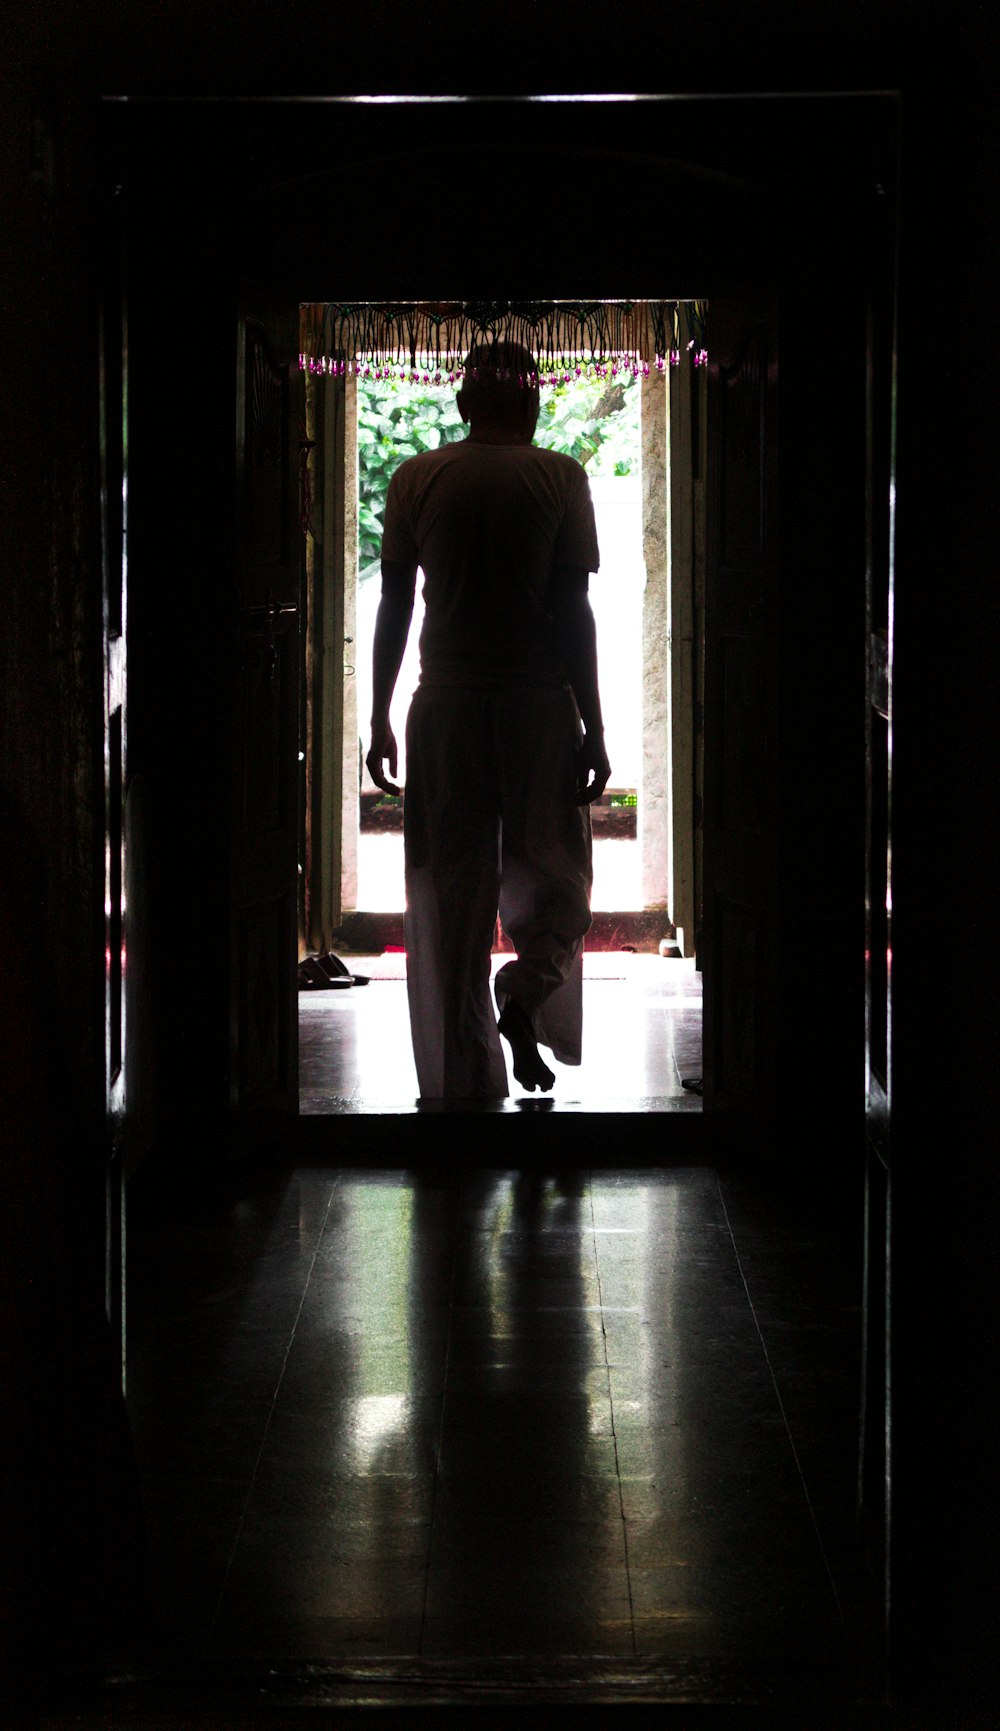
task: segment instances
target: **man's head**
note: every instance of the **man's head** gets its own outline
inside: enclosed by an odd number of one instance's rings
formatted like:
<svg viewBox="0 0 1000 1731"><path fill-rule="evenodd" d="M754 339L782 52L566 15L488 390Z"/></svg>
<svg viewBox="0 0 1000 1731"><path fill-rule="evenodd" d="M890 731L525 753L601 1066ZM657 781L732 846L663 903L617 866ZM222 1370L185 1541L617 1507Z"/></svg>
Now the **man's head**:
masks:
<svg viewBox="0 0 1000 1731"><path fill-rule="evenodd" d="M507 433L513 441L530 443L538 419L539 399L536 363L530 351L522 345L512 342L480 343L470 351L465 363L464 380L456 398L461 416L473 432Z"/></svg>

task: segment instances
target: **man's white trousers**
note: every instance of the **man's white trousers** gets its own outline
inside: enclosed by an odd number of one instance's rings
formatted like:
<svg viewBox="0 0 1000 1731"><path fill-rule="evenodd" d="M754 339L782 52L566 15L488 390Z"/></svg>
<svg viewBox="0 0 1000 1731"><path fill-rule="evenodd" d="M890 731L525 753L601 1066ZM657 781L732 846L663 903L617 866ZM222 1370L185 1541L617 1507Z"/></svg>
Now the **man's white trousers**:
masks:
<svg viewBox="0 0 1000 1731"><path fill-rule="evenodd" d="M407 904L405 926L410 1022L421 1098L504 1098L508 1092L507 1072L490 991L490 964L497 914L518 955L496 975L497 1000L512 996L530 1013L537 1038L562 1064L579 1064L581 1052L583 939L590 925L591 835L589 807L576 804L576 758L582 730L571 689L526 684L492 689L417 689L407 721L404 820Z"/></svg>

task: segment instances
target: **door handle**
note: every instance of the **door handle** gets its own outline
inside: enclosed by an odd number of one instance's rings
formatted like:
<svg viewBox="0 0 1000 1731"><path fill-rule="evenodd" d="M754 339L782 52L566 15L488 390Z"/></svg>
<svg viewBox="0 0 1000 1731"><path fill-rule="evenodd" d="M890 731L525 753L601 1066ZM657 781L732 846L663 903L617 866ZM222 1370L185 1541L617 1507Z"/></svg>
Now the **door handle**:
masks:
<svg viewBox="0 0 1000 1731"><path fill-rule="evenodd" d="M269 679L273 681L277 665L277 652L274 628L276 620L282 617L298 616L298 604L276 602L269 588L264 602L255 604L239 603L239 629L241 637L250 625L262 624L265 640Z"/></svg>

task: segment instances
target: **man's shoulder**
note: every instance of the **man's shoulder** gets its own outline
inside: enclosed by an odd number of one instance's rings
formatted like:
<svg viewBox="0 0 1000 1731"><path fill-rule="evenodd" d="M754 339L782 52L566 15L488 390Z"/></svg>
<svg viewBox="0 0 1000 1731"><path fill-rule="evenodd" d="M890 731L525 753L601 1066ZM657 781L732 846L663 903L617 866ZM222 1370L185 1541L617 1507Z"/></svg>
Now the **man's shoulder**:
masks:
<svg viewBox="0 0 1000 1731"><path fill-rule="evenodd" d="M559 452L540 445L532 445L530 448L535 457L547 466L552 472L569 484L578 484L587 479L586 471L577 459L565 453Z"/></svg>
<svg viewBox="0 0 1000 1731"><path fill-rule="evenodd" d="M419 452L402 460L394 470L390 478L387 496L387 506L394 512L399 511L408 512L413 510L426 486L431 483L435 469L447 447Z"/></svg>
<svg viewBox="0 0 1000 1731"><path fill-rule="evenodd" d="M400 462L393 474L392 479L405 482L415 480L429 468L434 468L447 458L454 446L443 444L436 449L428 449L407 457Z"/></svg>

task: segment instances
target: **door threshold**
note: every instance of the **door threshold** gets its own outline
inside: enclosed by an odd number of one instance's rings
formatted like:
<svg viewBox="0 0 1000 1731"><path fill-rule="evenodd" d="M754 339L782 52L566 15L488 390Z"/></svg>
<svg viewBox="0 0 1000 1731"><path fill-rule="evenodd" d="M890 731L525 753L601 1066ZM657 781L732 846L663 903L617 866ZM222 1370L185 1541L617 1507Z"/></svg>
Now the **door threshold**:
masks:
<svg viewBox="0 0 1000 1731"><path fill-rule="evenodd" d="M415 1160L439 1160L444 1146L457 1165L513 1167L544 1162L626 1167L658 1166L680 1160L687 1165L710 1157L712 1144L699 1103L670 1097L586 1105L563 1101L433 1102L395 1106L383 1102L331 1101L329 1111L300 1116L295 1133L297 1157L304 1161L333 1161L339 1165L361 1161L396 1166Z"/></svg>
<svg viewBox="0 0 1000 1731"><path fill-rule="evenodd" d="M629 950L657 954L661 941L672 944L675 939L675 930L662 909L592 910L592 924L585 940L585 953ZM334 948L345 956L381 954L387 947L400 948L404 945L403 911L395 912L357 910L343 916L340 926L333 934ZM505 950L513 954L513 947L506 943Z"/></svg>

